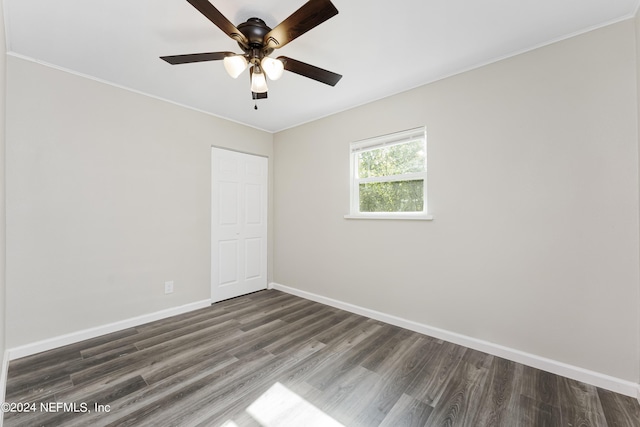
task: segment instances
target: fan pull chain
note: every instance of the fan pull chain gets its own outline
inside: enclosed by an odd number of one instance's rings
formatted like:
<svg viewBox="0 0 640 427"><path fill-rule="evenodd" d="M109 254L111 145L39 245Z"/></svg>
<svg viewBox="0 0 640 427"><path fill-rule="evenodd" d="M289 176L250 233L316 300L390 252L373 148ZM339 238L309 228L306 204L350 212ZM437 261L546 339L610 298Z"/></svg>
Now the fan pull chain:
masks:
<svg viewBox="0 0 640 427"><path fill-rule="evenodd" d="M258 110L257 103L257 101L254 105L254 110Z"/></svg>

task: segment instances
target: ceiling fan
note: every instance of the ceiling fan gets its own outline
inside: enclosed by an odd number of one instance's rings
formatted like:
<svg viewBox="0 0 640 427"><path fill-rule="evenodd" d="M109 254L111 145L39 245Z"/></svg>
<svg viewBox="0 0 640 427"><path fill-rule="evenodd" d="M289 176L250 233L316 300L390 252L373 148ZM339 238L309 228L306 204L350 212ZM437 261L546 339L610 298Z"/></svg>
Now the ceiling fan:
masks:
<svg viewBox="0 0 640 427"><path fill-rule="evenodd" d="M227 51L167 56L159 57L172 65L208 61L223 60L225 69L231 77L236 78L250 65L251 92L253 100L267 98L267 87L265 74L272 80L276 80L282 76L284 70L286 70L334 87L343 76L332 72L285 56L280 56L275 59L268 56L276 49L281 48L298 37L336 15L338 11L330 0L310 0L273 29L267 26L263 20L255 17L249 19L236 27L227 19L207 0L186 0L237 43L244 53L238 54Z"/></svg>

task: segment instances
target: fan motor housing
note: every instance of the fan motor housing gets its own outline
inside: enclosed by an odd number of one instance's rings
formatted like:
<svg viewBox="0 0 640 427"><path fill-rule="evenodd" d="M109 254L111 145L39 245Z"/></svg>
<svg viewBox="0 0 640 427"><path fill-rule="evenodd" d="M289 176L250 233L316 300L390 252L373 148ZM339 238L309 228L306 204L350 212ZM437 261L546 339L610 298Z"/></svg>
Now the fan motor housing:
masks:
<svg viewBox="0 0 640 427"><path fill-rule="evenodd" d="M245 22L238 25L237 28L249 41L250 47L263 47L264 39L265 35L271 31L271 29L263 20L258 18L252 17Z"/></svg>

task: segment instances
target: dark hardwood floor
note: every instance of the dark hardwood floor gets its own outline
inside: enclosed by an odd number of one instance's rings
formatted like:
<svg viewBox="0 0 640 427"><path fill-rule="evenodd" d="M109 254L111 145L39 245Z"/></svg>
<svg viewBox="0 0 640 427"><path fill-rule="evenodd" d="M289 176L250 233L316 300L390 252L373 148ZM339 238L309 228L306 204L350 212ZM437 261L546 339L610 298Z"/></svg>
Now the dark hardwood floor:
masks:
<svg viewBox="0 0 640 427"><path fill-rule="evenodd" d="M219 303L210 307L16 360L10 363L5 402L32 403L33 412L5 412L5 426L264 426L543 426L592 426L603 427L640 426L640 406L635 399L406 330L270 289Z"/></svg>

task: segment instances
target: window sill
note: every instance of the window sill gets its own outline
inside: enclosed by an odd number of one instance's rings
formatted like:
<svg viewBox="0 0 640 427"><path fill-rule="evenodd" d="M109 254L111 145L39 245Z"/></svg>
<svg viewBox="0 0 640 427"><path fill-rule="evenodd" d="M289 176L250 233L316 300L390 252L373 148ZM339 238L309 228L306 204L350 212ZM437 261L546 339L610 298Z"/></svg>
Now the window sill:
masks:
<svg viewBox="0 0 640 427"><path fill-rule="evenodd" d="M373 213L367 214L349 214L344 216L345 219L349 219L384 220L411 220L430 221L434 219L433 215L423 214L415 214L405 213L401 214Z"/></svg>

